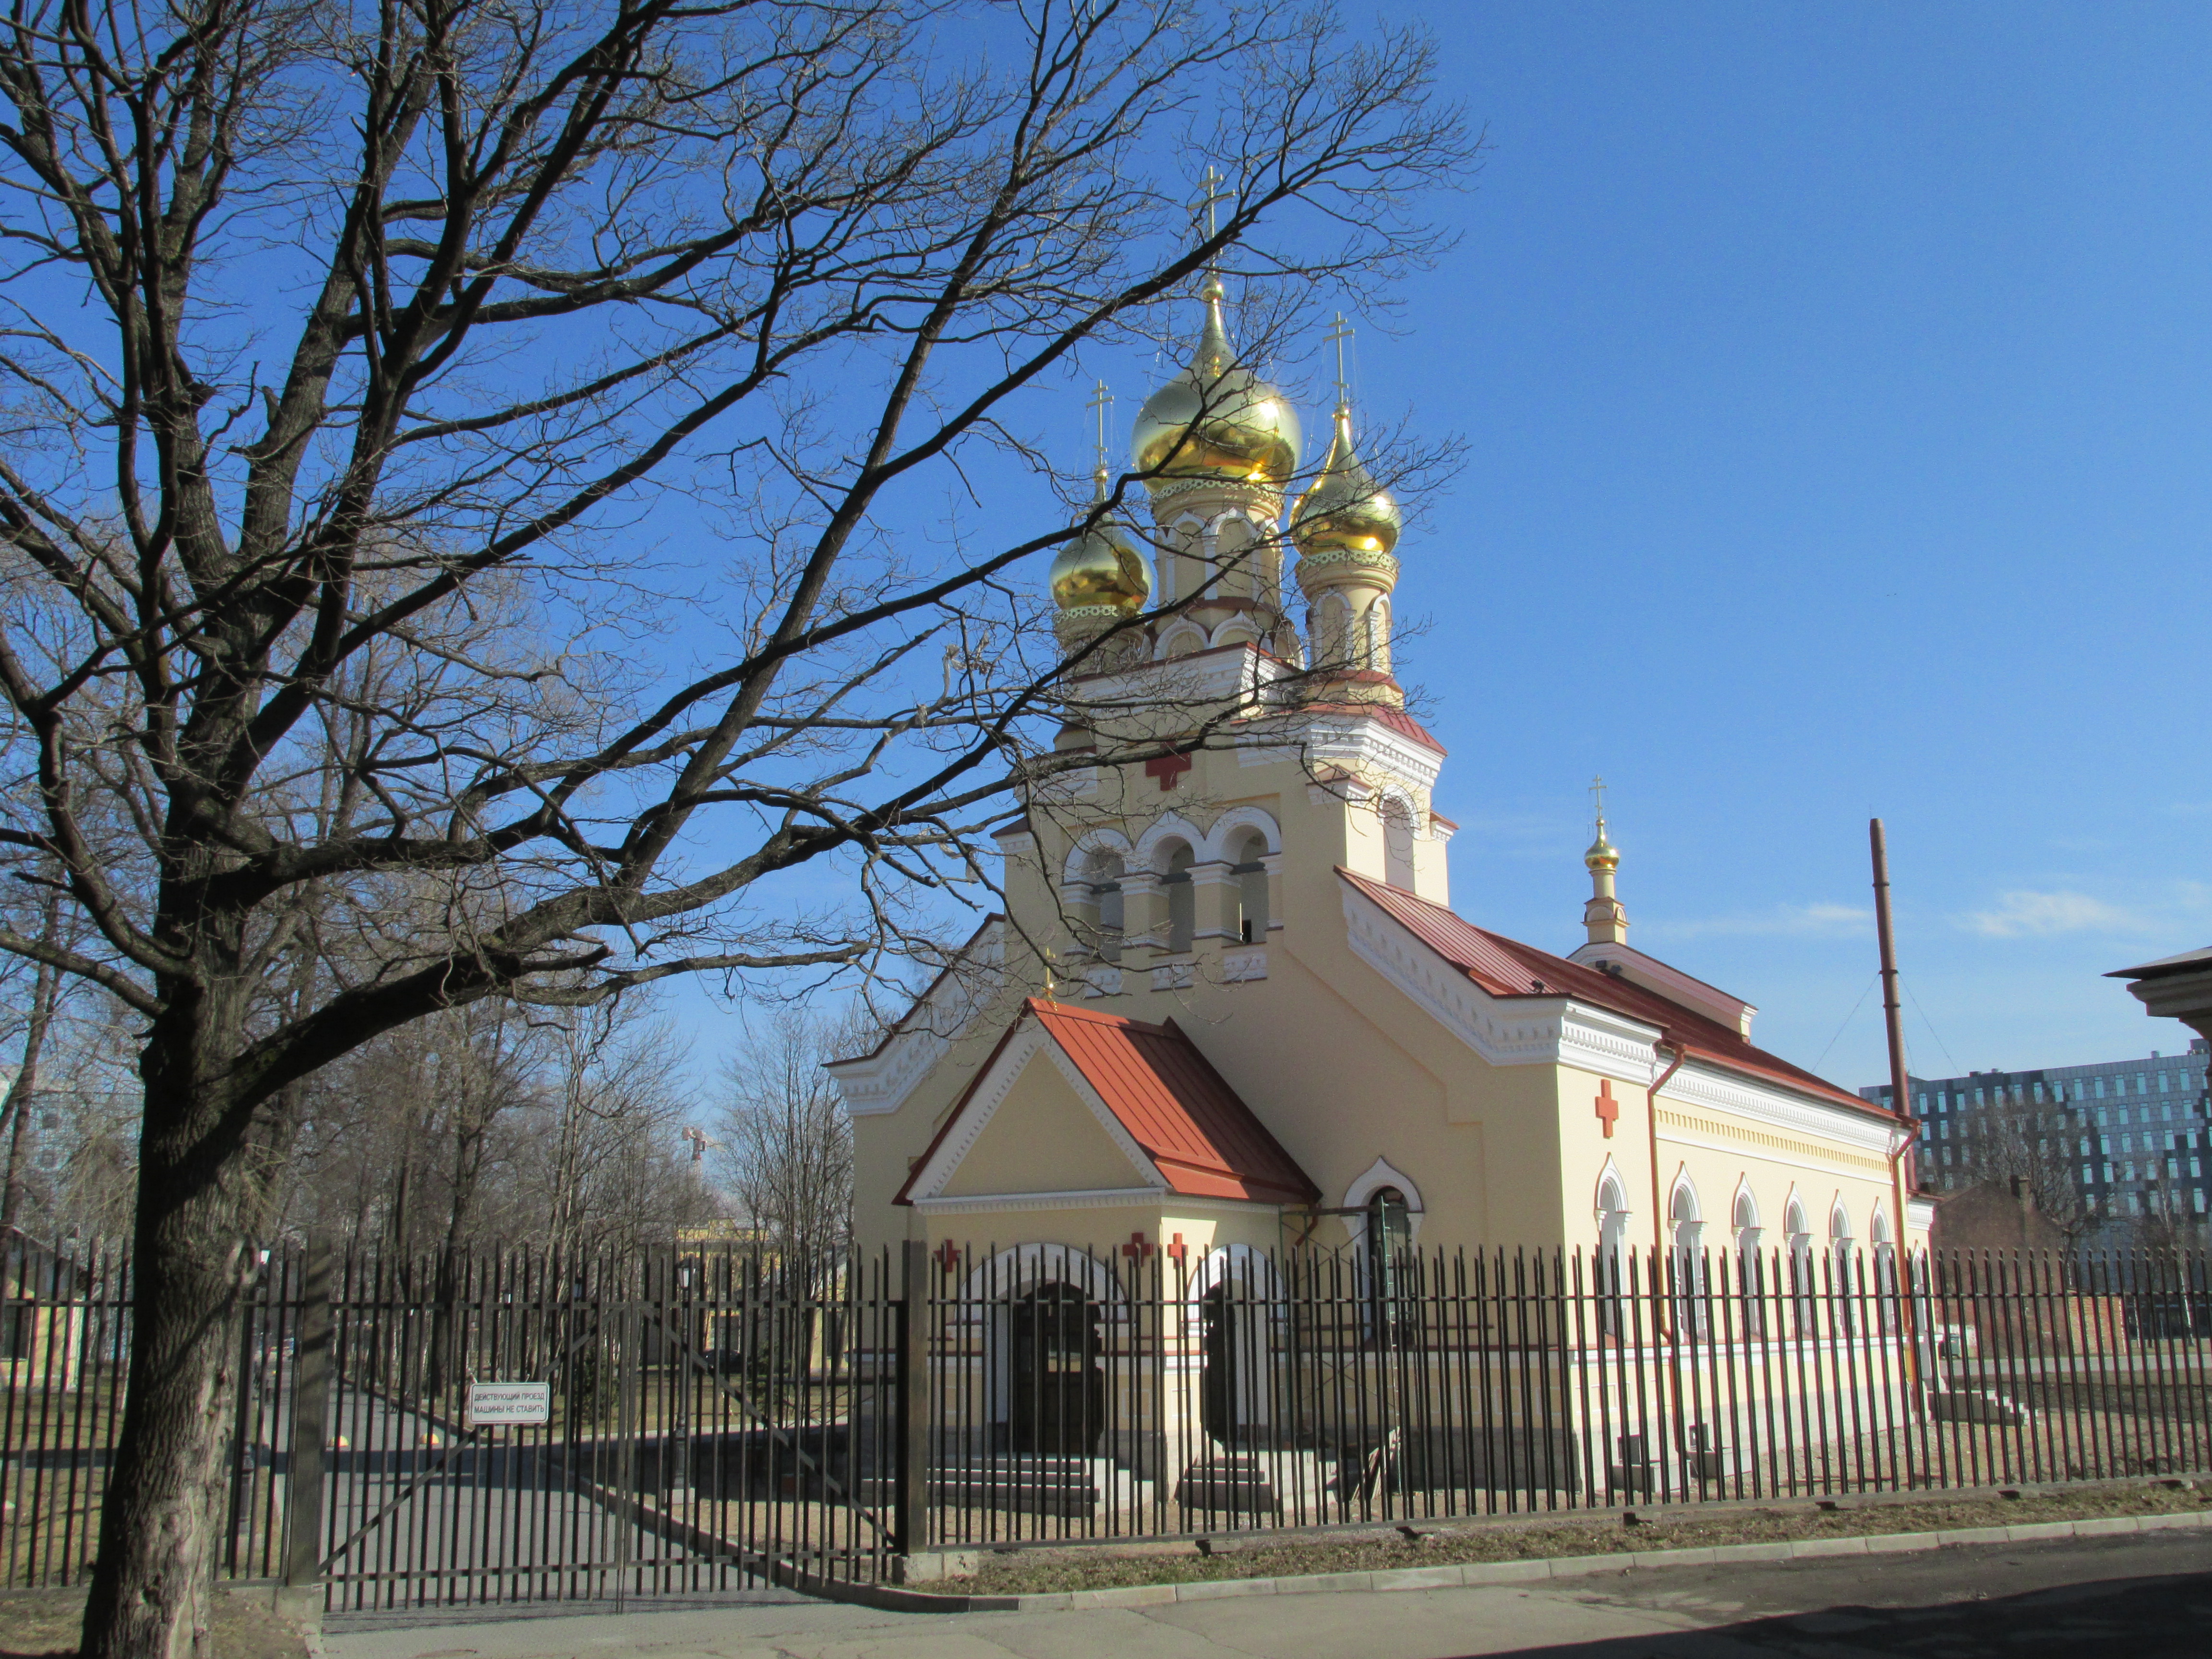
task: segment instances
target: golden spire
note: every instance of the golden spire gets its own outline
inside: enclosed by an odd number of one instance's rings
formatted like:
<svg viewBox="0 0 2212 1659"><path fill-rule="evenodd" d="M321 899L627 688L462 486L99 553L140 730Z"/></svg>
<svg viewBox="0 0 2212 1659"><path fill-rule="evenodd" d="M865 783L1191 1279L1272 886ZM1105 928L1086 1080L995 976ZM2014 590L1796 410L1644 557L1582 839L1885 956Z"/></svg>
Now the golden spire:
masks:
<svg viewBox="0 0 2212 1659"><path fill-rule="evenodd" d="M1151 598L1152 586L1149 562L1128 530L1109 514L1063 546L1053 562L1048 577L1050 594L1060 611L1096 610L1103 620L1093 626L1110 624L1112 612L1126 615L1142 610ZM1107 460L1106 428L1112 398L1103 380L1097 381L1088 405L1097 417L1093 512L1109 497L1111 474Z"/></svg>
<svg viewBox="0 0 2212 1659"><path fill-rule="evenodd" d="M1604 809L1605 784L1601 775L1589 785L1595 805L1595 836L1583 860L1592 876L1593 895L1585 906L1584 919L1589 943L1625 945L1629 921L1614 889L1620 854L1607 837Z"/></svg>
<svg viewBox="0 0 2212 1659"><path fill-rule="evenodd" d="M1333 443L1317 478L1297 502L1291 536L1307 561L1319 562L1341 560L1352 562L1386 558L1393 553L1402 527L1402 514L1393 496L1376 482L1358 455L1352 432L1350 398L1345 368L1345 345L1353 332L1340 313L1328 337L1336 349L1336 399Z"/></svg>

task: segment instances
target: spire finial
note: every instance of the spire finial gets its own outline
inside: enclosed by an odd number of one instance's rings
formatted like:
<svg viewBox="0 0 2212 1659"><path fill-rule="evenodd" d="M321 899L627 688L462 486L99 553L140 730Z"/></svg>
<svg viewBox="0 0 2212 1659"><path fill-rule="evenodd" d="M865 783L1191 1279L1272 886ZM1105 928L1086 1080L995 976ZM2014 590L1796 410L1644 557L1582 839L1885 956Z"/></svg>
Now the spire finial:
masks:
<svg viewBox="0 0 2212 1659"><path fill-rule="evenodd" d="M1589 787L1593 798L1598 842L1603 842L1605 825L1604 799L1607 787L1601 775L1595 775Z"/></svg>
<svg viewBox="0 0 2212 1659"><path fill-rule="evenodd" d="M1105 499L1109 475L1107 451L1108 413L1114 401L1106 383L1101 379L1096 382L1091 398L1086 406L1096 414L1096 457L1094 477L1098 500Z"/></svg>
<svg viewBox="0 0 2212 1659"><path fill-rule="evenodd" d="M1210 242L1218 234L1218 209L1220 203L1231 198L1221 188L1226 178L1210 162L1200 179L1201 193L1195 206L1204 216L1206 240ZM1209 254L1200 296L1209 301L1222 299L1224 294L1216 256Z"/></svg>
<svg viewBox="0 0 2212 1659"><path fill-rule="evenodd" d="M1585 907L1584 918L1589 942L1594 944L1625 945L1628 920L1614 889L1620 855L1607 837L1604 809L1606 786L1601 776L1595 776L1589 787L1593 798L1596 835L1583 860L1592 877L1592 896Z"/></svg>
<svg viewBox="0 0 2212 1659"><path fill-rule="evenodd" d="M1335 314L1333 325L1326 338L1334 344L1335 352L1335 380L1336 398L1335 412L1340 416L1349 411L1349 397L1346 368L1345 347L1354 333L1340 311Z"/></svg>

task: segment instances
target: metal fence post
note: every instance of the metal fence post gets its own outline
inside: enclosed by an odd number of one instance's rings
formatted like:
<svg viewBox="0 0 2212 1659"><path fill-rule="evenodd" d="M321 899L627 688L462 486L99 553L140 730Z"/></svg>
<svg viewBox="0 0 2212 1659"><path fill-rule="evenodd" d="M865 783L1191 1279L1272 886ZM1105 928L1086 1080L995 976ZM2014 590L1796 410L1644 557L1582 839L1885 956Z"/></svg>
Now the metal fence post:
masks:
<svg viewBox="0 0 2212 1659"><path fill-rule="evenodd" d="M296 1613L319 1615L333 1325L329 1283L330 1249L327 1238L316 1235L308 1239L302 1255L296 1333L292 1424L288 1459L289 1495L283 1584Z"/></svg>
<svg viewBox="0 0 2212 1659"><path fill-rule="evenodd" d="M926 1242L908 1239L902 1250L902 1282L896 1322L897 1356L894 1389L896 1419L896 1535L897 1553L904 1559L917 1555L925 1546L929 1461L928 1283L929 1256Z"/></svg>

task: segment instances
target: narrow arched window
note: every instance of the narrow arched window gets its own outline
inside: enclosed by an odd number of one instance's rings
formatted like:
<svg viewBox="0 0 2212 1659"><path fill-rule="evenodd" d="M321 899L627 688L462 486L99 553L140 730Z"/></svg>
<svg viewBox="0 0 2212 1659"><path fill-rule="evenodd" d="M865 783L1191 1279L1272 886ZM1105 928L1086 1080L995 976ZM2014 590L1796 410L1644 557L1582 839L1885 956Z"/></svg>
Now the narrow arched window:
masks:
<svg viewBox="0 0 2212 1659"><path fill-rule="evenodd" d="M1265 865L1266 841L1255 833L1246 837L1231 871L1237 878L1238 935L1244 944L1265 943L1270 922L1267 871Z"/></svg>
<svg viewBox="0 0 2212 1659"><path fill-rule="evenodd" d="M1413 814L1409 804L1395 796L1385 799L1382 810L1385 860L1385 877L1388 885L1410 891L1415 888L1415 871Z"/></svg>
<svg viewBox="0 0 2212 1659"><path fill-rule="evenodd" d="M1195 896L1189 871L1194 860L1189 846L1176 842L1168 852L1162 876L1162 890L1166 901L1168 927L1167 950L1171 953L1188 952L1194 948L1195 927Z"/></svg>
<svg viewBox="0 0 2212 1659"><path fill-rule="evenodd" d="M1090 881L1097 910L1097 953L1102 960L1117 963L1121 959L1125 923L1125 902L1121 879L1124 869L1119 856L1106 853L1094 857L1091 864Z"/></svg>
<svg viewBox="0 0 2212 1659"><path fill-rule="evenodd" d="M1404 1322L1400 1302L1405 1291L1406 1256L1411 1243L1410 1211L1404 1193L1395 1186L1383 1186L1371 1194L1365 1206L1365 1234L1369 1285L1376 1306L1374 1327L1379 1340L1400 1328Z"/></svg>

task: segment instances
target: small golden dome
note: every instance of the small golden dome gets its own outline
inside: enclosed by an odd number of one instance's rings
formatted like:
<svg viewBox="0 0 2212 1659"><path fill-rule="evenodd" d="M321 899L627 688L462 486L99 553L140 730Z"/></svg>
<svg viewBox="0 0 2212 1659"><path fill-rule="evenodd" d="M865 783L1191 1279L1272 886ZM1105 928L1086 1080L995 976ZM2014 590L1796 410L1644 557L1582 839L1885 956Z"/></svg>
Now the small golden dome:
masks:
<svg viewBox="0 0 2212 1659"><path fill-rule="evenodd" d="M1106 606L1128 614L1141 611L1148 602L1152 590L1149 562L1142 545L1126 526L1108 517L1063 546L1050 567L1049 590L1055 605L1064 611L1076 607ZM1098 500L1106 499L1105 477L1103 470L1098 476Z"/></svg>
<svg viewBox="0 0 2212 1659"><path fill-rule="evenodd" d="M1394 497L1376 482L1358 456L1353 442L1348 408L1340 404L1335 412L1334 443L1319 476L1295 504L1291 534L1303 556L1318 561L1340 553L1388 555L1394 550L1402 527L1402 514Z"/></svg>
<svg viewBox="0 0 2212 1659"><path fill-rule="evenodd" d="M1170 480L1212 479L1280 487L1296 474L1303 437L1296 411L1281 392L1237 362L1222 311L1223 293L1218 280L1210 280L1205 291L1206 320L1188 368L1151 394L1139 412L1132 441L1133 469L1147 476L1156 490Z"/></svg>
<svg viewBox="0 0 2212 1659"><path fill-rule="evenodd" d="M1601 869L1617 869L1620 860L1619 852L1607 840L1603 817L1600 817L1597 823L1596 838L1585 854L1585 866L1594 871Z"/></svg>

